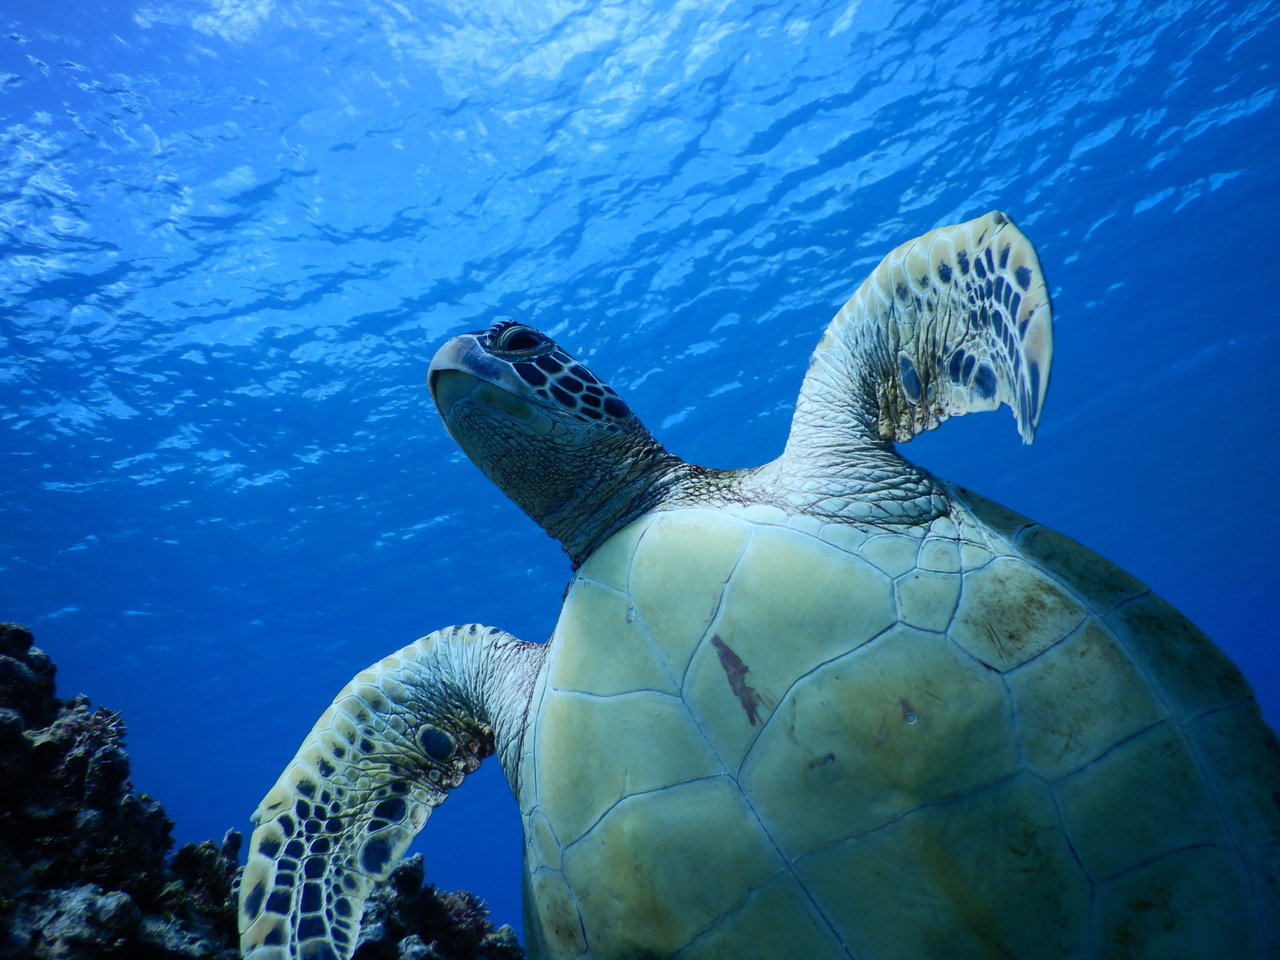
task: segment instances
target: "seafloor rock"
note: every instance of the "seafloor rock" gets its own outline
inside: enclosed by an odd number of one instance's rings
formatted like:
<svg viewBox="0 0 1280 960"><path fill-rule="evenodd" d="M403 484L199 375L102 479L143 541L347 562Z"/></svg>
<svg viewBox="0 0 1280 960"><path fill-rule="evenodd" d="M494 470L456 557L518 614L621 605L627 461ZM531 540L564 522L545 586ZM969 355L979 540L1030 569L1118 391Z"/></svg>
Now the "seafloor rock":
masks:
<svg viewBox="0 0 1280 960"><path fill-rule="evenodd" d="M367 903L353 960L520 960L524 955L509 924L494 930L481 901L468 891L449 893L424 884L424 858L418 853L402 861L394 868L388 882L376 889Z"/></svg>
<svg viewBox="0 0 1280 960"><path fill-rule="evenodd" d="M11 960L86 960L113 957L147 960L233 960L235 956L235 915L228 903L238 871L239 833L229 832L220 849L211 844L185 845L167 863L173 825L158 802L134 790L124 743L125 727L118 714L101 707L94 710L83 695L63 701L54 696L55 667L47 655L32 645L31 632L17 625L0 624L0 958Z"/></svg>
<svg viewBox="0 0 1280 960"><path fill-rule="evenodd" d="M170 856L172 823L159 803L132 787L121 716L103 707L94 710L83 695L64 702L55 697L55 666L24 627L0 622L0 960L237 960L235 893L241 835L230 830L221 843L185 844ZM422 860L416 856L398 866L390 882L369 901L355 960L516 960L524 956L509 926L494 930L481 903L470 893L441 893L422 885Z"/></svg>

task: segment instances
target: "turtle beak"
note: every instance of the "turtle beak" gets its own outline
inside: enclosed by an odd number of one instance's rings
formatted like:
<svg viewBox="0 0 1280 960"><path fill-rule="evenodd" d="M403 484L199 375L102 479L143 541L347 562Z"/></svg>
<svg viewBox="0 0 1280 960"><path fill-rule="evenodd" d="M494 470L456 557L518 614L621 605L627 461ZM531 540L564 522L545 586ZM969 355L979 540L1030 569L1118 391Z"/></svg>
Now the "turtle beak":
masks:
<svg viewBox="0 0 1280 960"><path fill-rule="evenodd" d="M525 387L504 363L496 359L482 347L474 335L467 334L452 339L444 344L433 358L427 374L427 383L440 414L451 434L457 438L455 408L460 404L476 404L520 423L530 423L537 417L533 406L519 395Z"/></svg>

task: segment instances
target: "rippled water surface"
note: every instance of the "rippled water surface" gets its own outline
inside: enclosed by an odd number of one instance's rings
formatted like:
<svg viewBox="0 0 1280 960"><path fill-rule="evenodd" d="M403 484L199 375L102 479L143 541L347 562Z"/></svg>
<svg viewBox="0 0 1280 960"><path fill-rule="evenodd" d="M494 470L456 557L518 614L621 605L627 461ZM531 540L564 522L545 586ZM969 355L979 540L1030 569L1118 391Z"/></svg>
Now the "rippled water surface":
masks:
<svg viewBox="0 0 1280 960"><path fill-rule="evenodd" d="M1053 385L1036 445L1022 448L1007 412L955 421L905 449L929 467L1076 537L1132 570L1195 619L1247 670L1273 723L1280 720L1280 655L1276 651L1276 371L1280 363L1275 226L1280 217L1279 9L1272 2L594 3L529 0L199 0L49 5L27 0L0 6L0 455L0 618L26 622L60 664L60 692L82 691L125 714L137 785L166 803L182 840L217 837L246 818L332 695L358 669L436 626L478 619L537 640L549 635L569 569L558 548L458 455L436 418L422 380L429 358L445 336L512 316L546 328L614 385L675 453L714 466L759 464L779 452L804 364L825 322L885 251L931 228L1002 208L1037 242L1055 299L1058 333ZM519 822L496 767L477 774L432 820L421 846L438 883L475 888L503 922L519 920Z"/></svg>

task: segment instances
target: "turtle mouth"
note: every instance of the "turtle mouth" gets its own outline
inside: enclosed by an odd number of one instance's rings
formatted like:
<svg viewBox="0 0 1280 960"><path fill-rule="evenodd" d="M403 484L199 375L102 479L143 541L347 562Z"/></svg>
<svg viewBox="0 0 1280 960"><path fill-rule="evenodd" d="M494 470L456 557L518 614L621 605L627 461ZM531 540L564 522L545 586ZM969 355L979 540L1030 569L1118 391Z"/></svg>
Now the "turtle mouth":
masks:
<svg viewBox="0 0 1280 960"><path fill-rule="evenodd" d="M530 423L538 416L533 405L508 391L476 376L454 369L432 369L429 378L429 388L442 417L449 421L454 419L454 409L460 405L478 405L521 423Z"/></svg>

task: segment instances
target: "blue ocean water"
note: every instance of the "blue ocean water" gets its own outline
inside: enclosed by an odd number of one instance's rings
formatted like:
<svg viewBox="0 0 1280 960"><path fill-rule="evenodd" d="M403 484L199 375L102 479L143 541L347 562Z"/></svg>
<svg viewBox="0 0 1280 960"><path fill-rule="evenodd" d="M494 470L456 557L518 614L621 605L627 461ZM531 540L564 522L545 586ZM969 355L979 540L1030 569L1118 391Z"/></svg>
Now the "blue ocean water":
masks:
<svg viewBox="0 0 1280 960"><path fill-rule="evenodd" d="M550 634L569 569L558 547L486 482L445 436L422 382L430 356L446 336L511 316L545 328L613 384L674 453L715 467L760 464L780 451L806 359L827 320L887 250L931 228L1002 208L1036 241L1055 299L1057 346L1052 386L1036 445L1021 447L1007 411L950 422L903 451L929 467L1085 542L1141 577L1200 624L1247 672L1272 723L1280 722L1280 656L1276 624L1276 370L1280 363L1275 237L1280 215L1280 7L1271 2L858 2L490 0L108 0L80 5L8 0L0 8L0 618L27 623L59 664L62 695L82 691L125 715L137 786L166 803L181 841L217 838L246 819L330 698L354 672L436 626L480 620L536 640ZM475 889L500 921L519 923L519 823L500 773L491 762L434 815L419 845L438 884Z"/></svg>

